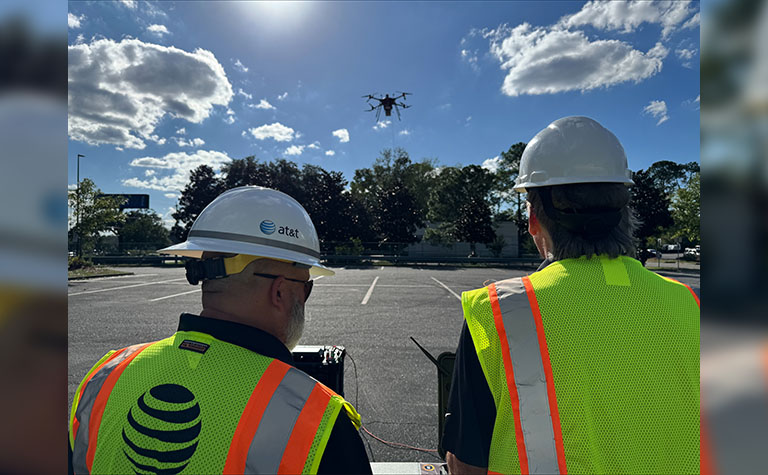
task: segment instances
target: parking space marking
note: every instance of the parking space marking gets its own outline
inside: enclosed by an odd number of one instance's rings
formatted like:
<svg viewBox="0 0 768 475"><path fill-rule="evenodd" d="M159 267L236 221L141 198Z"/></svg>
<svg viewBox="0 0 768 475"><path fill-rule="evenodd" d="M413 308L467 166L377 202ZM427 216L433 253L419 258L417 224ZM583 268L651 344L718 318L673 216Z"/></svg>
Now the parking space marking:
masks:
<svg viewBox="0 0 768 475"><path fill-rule="evenodd" d="M187 278L176 278L178 279L173 279L162 281L149 282L116 287L112 287L105 289L101 289L70 293L69 292L68 297L79 295L97 293L124 289L137 287L164 283L175 282L180 280L184 280Z"/></svg>
<svg viewBox="0 0 768 475"><path fill-rule="evenodd" d="M361 303L361 305L366 305L368 302L372 294L374 288L380 276L376 276L369 289L368 290Z"/></svg>
<svg viewBox="0 0 768 475"><path fill-rule="evenodd" d="M200 288L190 291L184 292L171 295L157 298L148 300L151 302L154 302L179 296L185 295L201 291L201 288Z"/></svg>
<svg viewBox="0 0 768 475"><path fill-rule="evenodd" d="M452 290L447 286L443 283L437 279L433 277L430 277L441 286L447 290L454 296L458 299L461 300L461 297Z"/></svg>

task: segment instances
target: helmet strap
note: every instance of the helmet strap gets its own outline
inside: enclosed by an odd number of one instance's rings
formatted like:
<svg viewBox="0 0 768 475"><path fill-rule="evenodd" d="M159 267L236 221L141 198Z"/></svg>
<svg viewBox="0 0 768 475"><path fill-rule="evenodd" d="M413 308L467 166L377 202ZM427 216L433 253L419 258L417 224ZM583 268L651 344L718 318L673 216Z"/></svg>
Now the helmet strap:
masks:
<svg viewBox="0 0 768 475"><path fill-rule="evenodd" d="M185 263L186 275L187 281L193 285L197 285L200 281L216 279L227 277L226 266L225 268L224 258L211 258L213 259L198 260L200 259L190 260Z"/></svg>
<svg viewBox="0 0 768 475"><path fill-rule="evenodd" d="M539 193L545 213L551 220L562 226L571 232L580 236L588 240L593 241L607 234L618 225L621 219L621 209L609 208L593 208L582 210L571 209L567 210L556 209L552 201L552 187L540 187Z"/></svg>

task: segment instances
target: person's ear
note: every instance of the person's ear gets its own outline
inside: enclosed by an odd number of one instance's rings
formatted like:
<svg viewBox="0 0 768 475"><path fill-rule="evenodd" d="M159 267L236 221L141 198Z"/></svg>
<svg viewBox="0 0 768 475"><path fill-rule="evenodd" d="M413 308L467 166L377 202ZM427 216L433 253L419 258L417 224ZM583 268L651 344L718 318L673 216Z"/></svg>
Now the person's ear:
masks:
<svg viewBox="0 0 768 475"><path fill-rule="evenodd" d="M531 236L535 236L539 234L541 230L541 226L536 216L532 211L529 202L528 204L529 217L528 224L528 231Z"/></svg>
<svg viewBox="0 0 768 475"><path fill-rule="evenodd" d="M283 312L289 307L289 299L285 277L281 276L276 278L275 278L269 288L269 297L270 303L280 311Z"/></svg>

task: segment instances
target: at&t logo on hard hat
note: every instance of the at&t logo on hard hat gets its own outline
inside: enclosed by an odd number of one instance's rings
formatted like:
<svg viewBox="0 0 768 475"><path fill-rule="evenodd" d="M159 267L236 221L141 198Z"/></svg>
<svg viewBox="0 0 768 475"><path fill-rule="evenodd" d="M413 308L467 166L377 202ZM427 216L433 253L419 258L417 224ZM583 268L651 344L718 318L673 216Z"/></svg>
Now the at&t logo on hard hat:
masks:
<svg viewBox="0 0 768 475"><path fill-rule="evenodd" d="M270 220L263 220L260 224L260 229L264 234L268 234L269 235L274 233L276 229L276 226L274 222Z"/></svg>

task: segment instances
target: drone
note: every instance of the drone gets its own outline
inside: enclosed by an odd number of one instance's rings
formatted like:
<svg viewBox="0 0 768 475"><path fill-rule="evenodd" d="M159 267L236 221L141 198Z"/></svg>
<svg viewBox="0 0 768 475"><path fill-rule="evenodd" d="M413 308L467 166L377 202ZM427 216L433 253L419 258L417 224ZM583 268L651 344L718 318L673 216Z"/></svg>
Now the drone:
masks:
<svg viewBox="0 0 768 475"><path fill-rule="evenodd" d="M407 95L412 95L411 93L398 91L398 94L391 97L387 93L384 98L376 97L376 93L362 96L370 107L366 112L376 110L376 121L379 121L382 107L383 108L387 117L391 116L391 114L393 107L397 113L398 120L401 120L400 112L399 108L408 109L406 108L412 107L402 102L396 102L401 99L405 100ZM371 100L379 101L377 105L371 104Z"/></svg>

